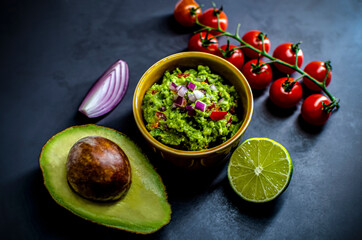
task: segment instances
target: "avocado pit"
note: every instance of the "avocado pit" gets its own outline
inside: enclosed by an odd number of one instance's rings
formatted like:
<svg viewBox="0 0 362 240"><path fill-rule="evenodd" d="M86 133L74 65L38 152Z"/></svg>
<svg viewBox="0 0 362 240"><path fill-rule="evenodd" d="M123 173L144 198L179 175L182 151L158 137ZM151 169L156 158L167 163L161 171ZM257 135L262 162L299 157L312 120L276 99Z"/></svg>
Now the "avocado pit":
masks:
<svg viewBox="0 0 362 240"><path fill-rule="evenodd" d="M96 136L88 136L77 141L72 147L69 152L66 165L67 171L67 179L69 184L73 190L86 199L98 201L112 201L117 200L126 194L131 184L131 167L127 156L119 146L107 138Z"/></svg>

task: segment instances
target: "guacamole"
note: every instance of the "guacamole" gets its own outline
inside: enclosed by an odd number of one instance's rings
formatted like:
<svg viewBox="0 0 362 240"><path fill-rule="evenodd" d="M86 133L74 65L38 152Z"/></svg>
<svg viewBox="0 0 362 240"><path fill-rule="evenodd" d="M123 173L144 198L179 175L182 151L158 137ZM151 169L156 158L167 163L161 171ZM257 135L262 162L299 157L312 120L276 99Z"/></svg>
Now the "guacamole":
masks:
<svg viewBox="0 0 362 240"><path fill-rule="evenodd" d="M195 69L190 69L182 71L178 68L171 73L168 71L165 72L161 83L155 83L145 94L142 105L143 114L147 129L153 137L164 144L174 148L193 151L202 150L216 146L224 142L235 134L238 130L242 122L239 116L240 112L238 105L239 97L233 85L226 84L222 77L211 72L210 67L200 65Z"/></svg>

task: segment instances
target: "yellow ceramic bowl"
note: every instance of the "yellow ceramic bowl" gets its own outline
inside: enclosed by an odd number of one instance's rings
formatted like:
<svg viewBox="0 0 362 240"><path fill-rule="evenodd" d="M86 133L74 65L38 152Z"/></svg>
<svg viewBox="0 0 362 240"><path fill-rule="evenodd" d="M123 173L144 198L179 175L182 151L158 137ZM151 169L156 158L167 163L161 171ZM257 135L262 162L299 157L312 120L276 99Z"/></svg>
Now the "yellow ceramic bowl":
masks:
<svg viewBox="0 0 362 240"><path fill-rule="evenodd" d="M135 90L133 101L133 112L136 123L140 131L155 152L157 152L165 159L180 167L191 169L197 169L214 165L222 162L227 158L229 154L238 144L240 139L249 125L253 111L253 99L251 89L246 79L238 69L233 65L220 57L206 53L198 52L182 52L164 58L152 65L144 74L140 80ZM241 99L243 111L243 123L237 133L227 141L215 147L199 151L188 151L176 149L165 145L152 137L146 128L144 122L142 108L142 101L147 90L155 83L161 80L166 70L172 71L178 67L182 69L189 68L197 68L198 65L205 65L210 67L211 71L222 76L226 80L233 84L237 91Z"/></svg>

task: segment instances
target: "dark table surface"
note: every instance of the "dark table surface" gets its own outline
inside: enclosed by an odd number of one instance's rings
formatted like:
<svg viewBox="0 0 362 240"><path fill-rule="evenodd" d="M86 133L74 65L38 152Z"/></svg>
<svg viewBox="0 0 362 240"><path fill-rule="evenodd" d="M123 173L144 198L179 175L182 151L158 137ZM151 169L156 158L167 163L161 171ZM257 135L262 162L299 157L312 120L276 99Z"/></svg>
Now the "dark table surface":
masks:
<svg viewBox="0 0 362 240"><path fill-rule="evenodd" d="M51 136L67 127L91 122L116 129L127 134L142 147L144 142L134 123L131 104L136 84L144 72L155 62L168 55L186 50L188 40L193 30L178 27L172 15L175 1L157 0L85 1L5 0L0 3L0 110L1 161L0 172L0 235L2 239L95 239L283 239L355 239L362 235L362 188L361 105L362 45L362 4L360 0L338 1L334 0L280 1L216 1L217 6L222 4L229 18L229 31L233 32L241 22L241 34L253 29L261 30L267 33L272 42L271 52L282 42L301 42L305 57L303 67L312 60L332 60L333 78L329 88L333 95L341 99L341 108L333 114L324 127L312 127L304 123L300 116L301 103L292 111L281 111L273 106L268 97L268 91L254 92L255 105L253 119L243 138L266 137L276 140L288 149L294 164L294 173L288 189L277 199L267 204L250 204L240 199L230 188L226 175L226 165L204 173L185 173L162 163L157 157L150 155L150 159L157 169L166 186L173 213L171 222L159 231L147 236L132 234L90 223L70 213L55 203L45 189L38 161L41 148ZM124 99L113 112L96 121L88 120L77 113L77 109L89 88L105 69L118 58L128 61L130 72L129 87ZM205 9L211 7L211 1L200 1Z"/></svg>

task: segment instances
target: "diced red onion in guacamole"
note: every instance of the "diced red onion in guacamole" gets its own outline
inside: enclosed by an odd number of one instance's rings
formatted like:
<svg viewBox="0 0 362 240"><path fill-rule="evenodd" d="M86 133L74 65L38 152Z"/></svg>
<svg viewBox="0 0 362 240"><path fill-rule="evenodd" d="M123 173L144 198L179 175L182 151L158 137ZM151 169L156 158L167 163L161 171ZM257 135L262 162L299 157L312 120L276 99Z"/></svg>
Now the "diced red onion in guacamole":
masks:
<svg viewBox="0 0 362 240"><path fill-rule="evenodd" d="M197 90L193 91L194 94L196 99L199 99L204 97L204 93L199 90Z"/></svg>
<svg viewBox="0 0 362 240"><path fill-rule="evenodd" d="M193 91L195 90L196 85L194 83L190 82L188 84L188 88Z"/></svg>
<svg viewBox="0 0 362 240"><path fill-rule="evenodd" d="M210 89L214 91L217 91L217 87L213 84L211 86L210 84Z"/></svg>
<svg viewBox="0 0 362 240"><path fill-rule="evenodd" d="M194 102L196 101L196 98L194 94L193 93L189 93L188 96L189 101Z"/></svg>
<svg viewBox="0 0 362 240"><path fill-rule="evenodd" d="M186 105L186 109L189 116L195 116L196 114L196 113L193 107L188 105L187 107Z"/></svg>
<svg viewBox="0 0 362 240"><path fill-rule="evenodd" d="M188 104L185 108L187 109L185 110L189 110L193 109L193 107L189 105Z"/></svg>
<svg viewBox="0 0 362 240"><path fill-rule="evenodd" d="M195 105L195 109L197 109L204 112L205 110L206 104L200 101L196 101Z"/></svg>
<svg viewBox="0 0 362 240"><path fill-rule="evenodd" d="M177 93L180 97L184 97L184 96L188 90L186 87L181 85L179 88Z"/></svg>
<svg viewBox="0 0 362 240"><path fill-rule="evenodd" d="M176 106L183 107L186 105L186 99L182 97L178 96L178 97L175 101L174 103Z"/></svg>
<svg viewBox="0 0 362 240"><path fill-rule="evenodd" d="M177 85L173 82L171 82L169 86L169 89L173 91L176 91Z"/></svg>

